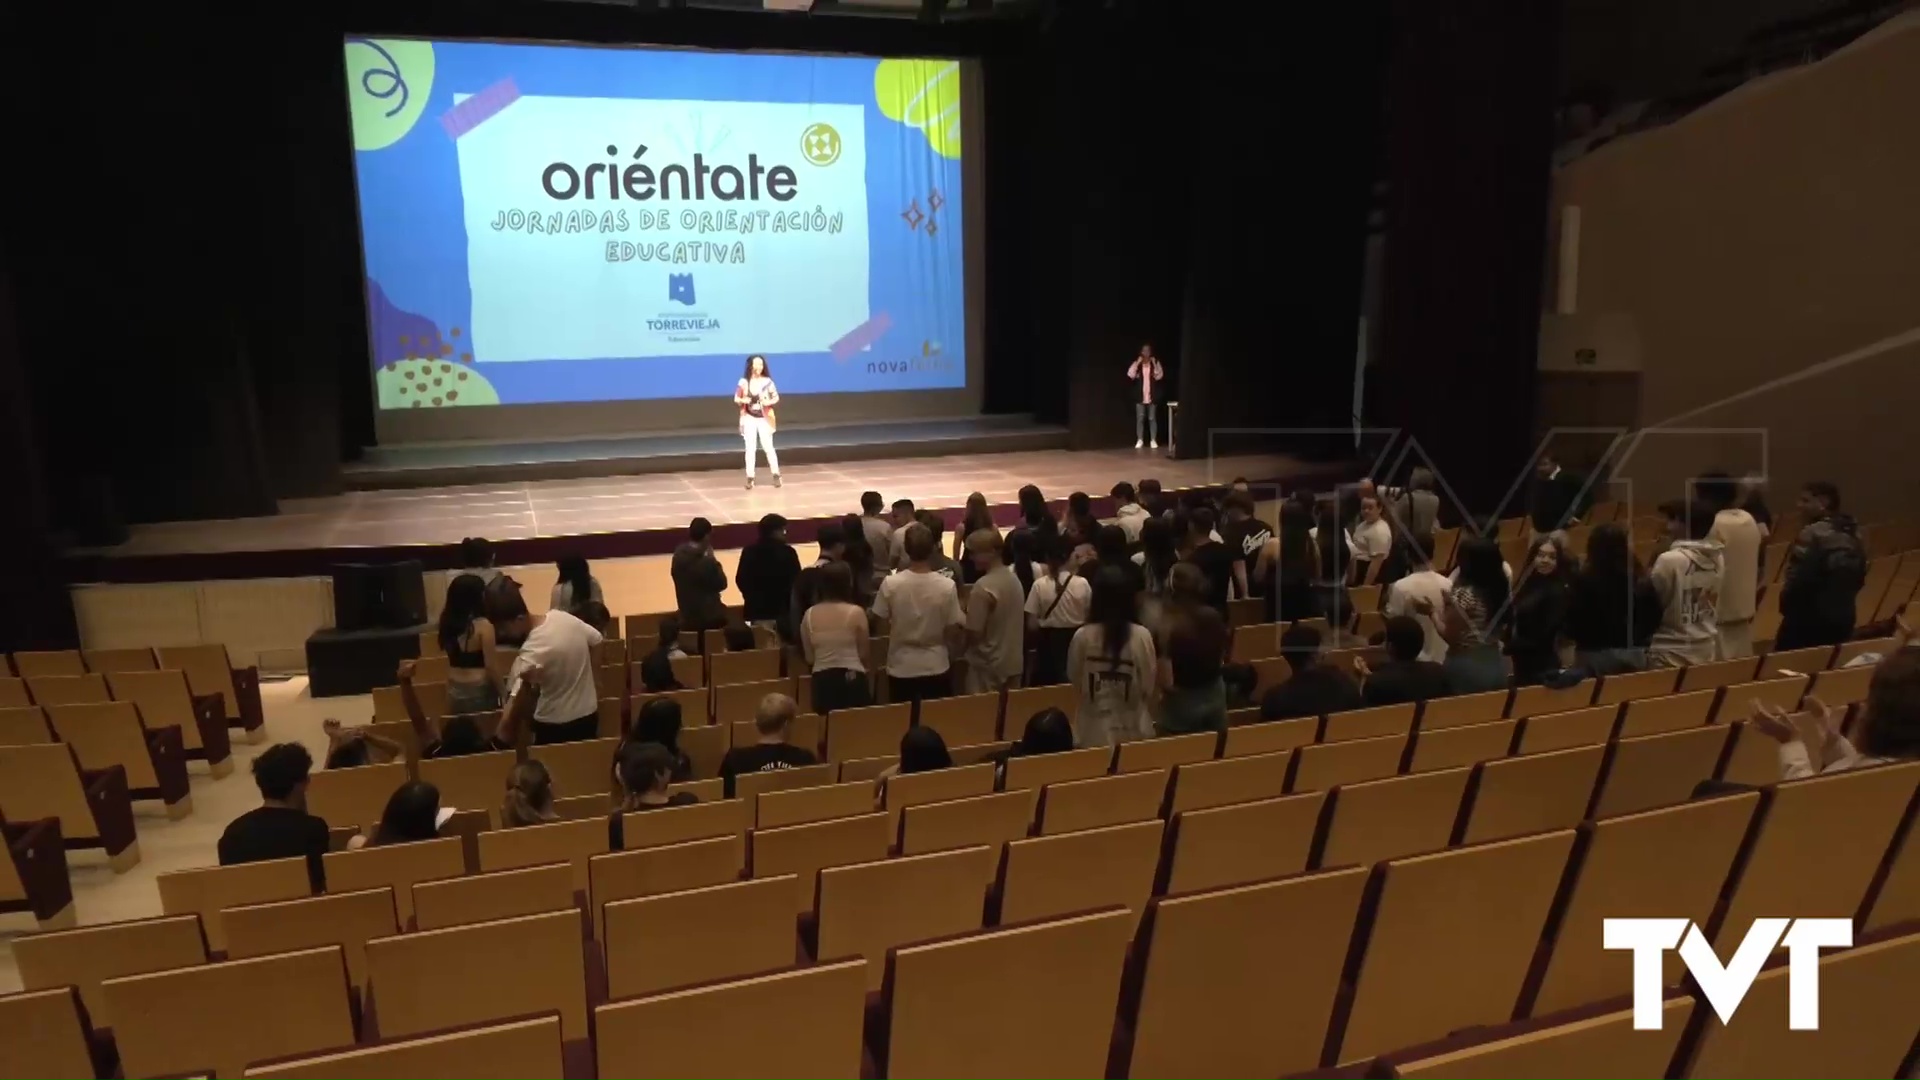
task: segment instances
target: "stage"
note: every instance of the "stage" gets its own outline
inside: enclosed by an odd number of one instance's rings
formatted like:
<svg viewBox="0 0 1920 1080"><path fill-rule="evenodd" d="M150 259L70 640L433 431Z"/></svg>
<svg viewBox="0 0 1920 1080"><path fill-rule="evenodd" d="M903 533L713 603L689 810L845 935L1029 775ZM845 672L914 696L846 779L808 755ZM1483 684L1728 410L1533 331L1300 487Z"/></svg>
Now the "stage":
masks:
<svg viewBox="0 0 1920 1080"><path fill-rule="evenodd" d="M1273 498L1271 484L1330 484L1355 472L1349 463L1311 463L1281 454L1176 460L1151 450L1016 450L990 453L997 440L977 427L964 440L956 422L947 425L880 425L856 438L844 428L827 440L781 431L782 486L777 489L763 462L755 490L745 490L737 439L727 451L702 443L703 436L670 436L687 456L711 455L725 466L623 475L628 457L604 454L611 445L625 455L649 440L597 440L513 447L471 446L393 450L381 456L381 468L448 478L522 466L585 472L569 479L500 480L365 490L310 500L284 500L276 517L138 525L123 545L66 552L62 565L68 582L173 582L326 576L335 564L422 558L429 570L455 567L462 538L484 536L495 543L501 565L547 561L569 552L597 559L671 553L694 516L713 521L715 548L740 548L755 538L757 519L772 512L788 517L794 540L810 540L819 521L859 510L861 492L876 490L889 503L904 497L957 523L970 492L984 492L1001 526L1015 523L1018 489L1036 483L1058 510L1071 492L1088 492L1102 515L1113 512L1108 490L1119 480L1158 479L1167 490L1215 486L1243 476L1265 487L1259 498ZM1051 438L1033 425L984 419L1010 438ZM938 454L932 448L958 440L969 448ZM600 455L563 457L561 445ZM548 461L512 461L538 453Z"/></svg>

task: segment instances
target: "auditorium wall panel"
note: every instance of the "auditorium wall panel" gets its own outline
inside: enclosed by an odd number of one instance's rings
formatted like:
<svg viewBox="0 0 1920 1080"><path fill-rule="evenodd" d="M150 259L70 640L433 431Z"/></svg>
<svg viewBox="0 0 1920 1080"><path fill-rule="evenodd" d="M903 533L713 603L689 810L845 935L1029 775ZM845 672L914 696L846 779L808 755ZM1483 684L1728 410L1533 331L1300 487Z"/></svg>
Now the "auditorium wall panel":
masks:
<svg viewBox="0 0 1920 1080"><path fill-rule="evenodd" d="M1908 514L1920 498L1920 475L1898 466L1911 460L1914 402L1920 401L1920 310L1913 304L1920 260L1920 132L1911 104L1920 99L1920 14L1908 14L1816 64L1757 80L1665 127L1614 142L1561 169L1555 180L1555 205L1581 208L1577 302L1582 315L1631 320L1644 361L1640 415L1645 424L1660 425L1622 472L1656 500L1677 496L1686 477L1712 467L1770 470L1776 507L1789 504L1797 484L1820 477L1841 483L1848 508L1866 520Z"/></svg>

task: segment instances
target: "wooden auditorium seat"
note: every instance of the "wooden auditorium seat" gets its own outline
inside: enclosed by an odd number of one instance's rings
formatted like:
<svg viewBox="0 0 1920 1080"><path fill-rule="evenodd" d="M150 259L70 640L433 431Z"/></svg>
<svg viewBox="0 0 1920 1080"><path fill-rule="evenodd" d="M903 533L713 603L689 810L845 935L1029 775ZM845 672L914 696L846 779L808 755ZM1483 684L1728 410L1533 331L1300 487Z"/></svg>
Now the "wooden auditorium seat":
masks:
<svg viewBox="0 0 1920 1080"><path fill-rule="evenodd" d="M1255 714L1256 722L1230 726L1222 740L1220 755L1222 759L1287 752L1313 743L1317 740L1319 718L1311 717L1272 721L1257 721L1257 710L1246 710Z"/></svg>
<svg viewBox="0 0 1920 1080"><path fill-rule="evenodd" d="M628 850L682 843L688 841L728 836L744 837L753 826L754 805L751 801L736 798L649 811L629 813L623 816L623 848Z"/></svg>
<svg viewBox="0 0 1920 1080"><path fill-rule="evenodd" d="M382 764L371 764L342 769L324 769L310 774L307 795L307 811L325 820L330 827L350 827L369 831L378 824L393 793L410 779L407 762L395 761Z"/></svg>
<svg viewBox="0 0 1920 1080"><path fill-rule="evenodd" d="M1041 792L1038 830L1041 835L1051 835L1156 819L1164 806L1170 777L1169 770L1163 769L1048 784Z"/></svg>
<svg viewBox="0 0 1920 1080"><path fill-rule="evenodd" d="M63 844L67 849L100 848L106 855L110 869L119 874L138 864L141 858L124 768L81 771L69 746L51 742L26 745L0 746L0 818L22 822L54 817L60 821Z"/></svg>
<svg viewBox="0 0 1920 1080"><path fill-rule="evenodd" d="M25 681L19 677L7 676L0 676L0 707L9 708L20 708L32 706L35 704L26 687Z"/></svg>
<svg viewBox="0 0 1920 1080"><path fill-rule="evenodd" d="M613 794L614 790L613 768L620 740L616 738L603 738L569 743L537 745L528 748L527 760L538 761L548 769L554 795L561 797Z"/></svg>
<svg viewBox="0 0 1920 1080"><path fill-rule="evenodd" d="M1280 656L1279 640L1284 624L1255 622L1233 627L1229 650L1229 659L1235 663L1248 663Z"/></svg>
<svg viewBox="0 0 1920 1080"><path fill-rule="evenodd" d="M1705 689L1714 689L1751 682L1757 673L1760 658L1756 656L1682 667L1677 691L1684 692Z"/></svg>
<svg viewBox="0 0 1920 1080"><path fill-rule="evenodd" d="M737 652L715 652L708 656L708 682L715 687L769 681L781 678L782 650L774 647Z"/></svg>
<svg viewBox="0 0 1920 1080"><path fill-rule="evenodd" d="M1713 717L1714 721L1722 723L1747 718L1752 715L1755 705L1761 703L1791 712L1798 709L1810 679L1806 674L1769 678L1725 687Z"/></svg>
<svg viewBox="0 0 1920 1080"><path fill-rule="evenodd" d="M329 891L354 891L390 886L393 890L398 923L403 927L410 925L414 915L412 891L416 883L459 877L467 872L462 843L458 837L445 837L434 840L329 853L322 858Z"/></svg>
<svg viewBox="0 0 1920 1080"><path fill-rule="evenodd" d="M1869 639L1860 639L1842 643L1838 648L1830 665L1830 669L1841 669L1857 658L1870 653L1885 656L1901 646L1900 639L1893 636ZM1891 612L1883 618L1890 619L1895 615ZM1904 598L1899 606L1905 608Z"/></svg>
<svg viewBox="0 0 1920 1080"><path fill-rule="evenodd" d="M856 959L779 971L599 1006L595 1011L595 1051L599 1076L645 1078L849 1077L860 1076L867 962ZM742 1037L741 1022L751 1016L752 1037Z"/></svg>
<svg viewBox="0 0 1920 1080"><path fill-rule="evenodd" d="M503 803L507 779L516 763L516 752L504 750L452 757L423 760L419 764L418 779L435 785L439 791L441 808L484 811L497 828L499 808Z"/></svg>
<svg viewBox="0 0 1920 1080"><path fill-rule="evenodd" d="M1292 753L1284 752L1220 759L1179 765L1173 771L1169 814L1276 797L1284 793Z"/></svg>
<svg viewBox="0 0 1920 1080"><path fill-rule="evenodd" d="M1011 738L1017 738L1019 733L1024 732L1027 722L1035 715L1050 708L1057 708L1066 714L1070 722L1077 722L1079 695L1077 688L1065 684L1039 687L1012 689L1007 692L1002 729Z"/></svg>
<svg viewBox="0 0 1920 1080"><path fill-rule="evenodd" d="M1762 659L1756 679L1762 681L1778 678L1788 673L1809 674L1828 669L1836 648L1830 644L1792 650L1771 652Z"/></svg>
<svg viewBox="0 0 1920 1080"><path fill-rule="evenodd" d="M795 914L813 911L815 896L815 875L820 869L887 858L891 840L887 830L888 816L884 813L872 813L858 816L774 829L756 829L749 835L749 864L754 878L790 876L794 881L793 900Z"/></svg>
<svg viewBox="0 0 1920 1080"><path fill-rule="evenodd" d="M209 643L189 646L161 646L156 650L161 667L183 671L193 696L218 695L222 701L222 711L229 728L240 728L248 742L262 742L266 737L258 667L234 668L223 643Z"/></svg>
<svg viewBox="0 0 1920 1080"><path fill-rule="evenodd" d="M1452 836L1473 769L1459 768L1344 785L1333 789L1325 834L1315 865L1320 867L1369 866L1386 860L1445 849Z"/></svg>
<svg viewBox="0 0 1920 1080"><path fill-rule="evenodd" d="M1557 713L1539 714L1521 720L1519 733L1513 753L1523 755L1605 744L1611 737L1618 720L1620 705L1603 705Z"/></svg>
<svg viewBox="0 0 1920 1080"><path fill-rule="evenodd" d="M1412 1080L1441 1080L1458 1077L1610 1076L1664 1076L1697 1006L1692 998L1678 995L1663 1003L1661 1030L1634 1030L1631 1009L1558 1022L1522 1023L1465 1032L1448 1039L1385 1055L1374 1066L1373 1075Z"/></svg>
<svg viewBox="0 0 1920 1080"><path fill-rule="evenodd" d="M837 763L866 758L894 755L898 753L901 739L911 724L911 706L905 703L839 709L826 718L826 761Z"/></svg>
<svg viewBox="0 0 1920 1080"><path fill-rule="evenodd" d="M413 885L414 922L419 931L435 930L576 908L572 869L565 863L473 874Z"/></svg>
<svg viewBox="0 0 1920 1080"><path fill-rule="evenodd" d="M597 855L589 859L589 900L595 940L604 940L604 907L610 902L735 882L745 873L745 837L736 835L671 845Z"/></svg>
<svg viewBox="0 0 1920 1080"><path fill-rule="evenodd" d="M131 648L83 649L82 654L86 672L106 674L113 672L144 671L158 670L158 666L151 648L138 647Z"/></svg>
<svg viewBox="0 0 1920 1080"><path fill-rule="evenodd" d="M769 828L812 823L874 812L874 789L872 783L863 781L808 786L751 793L759 789L759 785L751 785L750 792L739 797L753 799L755 806L756 828ZM781 770L752 776L771 777L798 770ZM819 767L834 770L833 765Z"/></svg>
<svg viewBox="0 0 1920 1080"><path fill-rule="evenodd" d="M999 863L1005 843L1026 838L1030 832L1032 807L1028 792L1004 792L907 807L902 810L899 829L899 848L902 855L915 855L979 845L989 846L994 853L989 879L997 878Z"/></svg>
<svg viewBox="0 0 1920 1080"><path fill-rule="evenodd" d="M797 879L785 875L616 901L606 904L603 945L609 998L614 1000L780 969L793 963L796 955L794 896Z"/></svg>
<svg viewBox="0 0 1920 1080"><path fill-rule="evenodd" d="M1863 933L1876 933L1909 922L1920 922L1920 823L1920 806L1910 810L1904 833L1897 842L1897 847L1891 852L1865 918L1859 925Z"/></svg>
<svg viewBox="0 0 1920 1080"><path fill-rule="evenodd" d="M1416 703L1411 702L1328 714L1319 741L1330 743L1391 736L1407 736L1412 730L1417 708Z"/></svg>
<svg viewBox="0 0 1920 1080"><path fill-rule="evenodd" d="M949 753L954 766L959 767L984 763L996 763L1006 760L1010 755L1015 743L1007 741L994 742L966 745L949 745Z"/></svg>
<svg viewBox="0 0 1920 1080"><path fill-rule="evenodd" d="M753 720L760 702L769 694L781 694L794 698L796 690L795 680L791 678L778 678L713 687L713 719L716 724L725 727L737 722Z"/></svg>
<svg viewBox="0 0 1920 1080"><path fill-rule="evenodd" d="M514 1019L555 1011L560 1014L563 1041L576 1042L588 1038L581 922L577 910L566 910L399 935L368 941L367 952L373 1015L381 1038L414 1036L465 1025Z"/></svg>
<svg viewBox="0 0 1920 1080"><path fill-rule="evenodd" d="M557 1080L564 1075L560 1016L548 1015L493 1025L488 1025L283 1060L250 1068L242 1075L263 1080L377 1080L388 1077L412 1077L424 1080Z"/></svg>
<svg viewBox="0 0 1920 1080"><path fill-rule="evenodd" d="M72 926L76 920L71 883L58 818L43 818L29 821L0 821L0 838L5 840L5 858L0 860L0 912L29 912L42 930L59 929Z"/></svg>
<svg viewBox="0 0 1920 1080"><path fill-rule="evenodd" d="M1139 918L1154 887L1165 828L1164 821L1154 820L1009 842L1003 857L998 924L1004 925L1063 916L1116 904L1127 906L1130 914L1129 926Z"/></svg>
<svg viewBox="0 0 1920 1080"><path fill-rule="evenodd" d="M1507 717L1506 706L1510 693L1504 689L1479 693L1431 699L1423 705L1419 720L1421 730L1427 730L1493 721Z"/></svg>
<svg viewBox="0 0 1920 1080"><path fill-rule="evenodd" d="M1595 704L1595 697L1598 687L1596 680L1587 679L1571 686L1558 688L1541 685L1525 686L1516 689L1507 711L1509 717L1522 718L1542 713L1562 712Z"/></svg>
<svg viewBox="0 0 1920 1080"><path fill-rule="evenodd" d="M1001 737L1001 702L999 693L982 693L921 702L919 723L938 732L949 747L994 742ZM1009 737L1017 737L1021 732L1009 732Z"/></svg>
<svg viewBox="0 0 1920 1080"><path fill-rule="evenodd" d="M1328 798L1325 792L1314 792L1176 813L1169 824L1170 851L1160 892L1185 893L1270 879L1304 871L1308 867L1320 821Z"/></svg>
<svg viewBox="0 0 1920 1080"><path fill-rule="evenodd" d="M152 729L177 726L181 733L187 758L205 761L214 777L221 778L233 771L230 740L219 700L212 696L197 698L191 697L184 674L175 669L149 671L115 671L105 675L114 700L131 701L138 708L143 726Z"/></svg>
<svg viewBox="0 0 1920 1080"><path fill-rule="evenodd" d="M342 947L348 979L357 993L364 991L367 979L365 945L368 940L399 933L392 887L367 890L334 892L308 898L234 907L221 912L227 938L227 959L243 959L330 945Z"/></svg>
<svg viewBox="0 0 1920 1080"><path fill-rule="evenodd" d="M992 872L994 851L987 847L972 847L924 855L902 857L820 870L818 881L815 957L823 962L863 956L868 962L868 991L879 991L889 949L981 929L984 923L987 876Z"/></svg>
<svg viewBox="0 0 1920 1080"><path fill-rule="evenodd" d="M1876 670L1873 666L1861 666L1829 670L1815 673L1807 691L1807 695L1818 699L1827 706L1840 708L1866 700L1869 686Z"/></svg>
<svg viewBox="0 0 1920 1080"><path fill-rule="evenodd" d="M678 738L679 749L688 757L691 767L691 774L694 779L710 779L718 777L722 762L731 745L731 725L717 724L683 727Z"/></svg>
<svg viewBox="0 0 1920 1080"><path fill-rule="evenodd" d="M1026 757L1012 758L1006 761L1001 787L1005 791L1026 790L1032 792L1033 802L1037 808L1041 788L1052 783L1101 777L1108 773L1113 753L1110 747L1094 747Z"/></svg>
<svg viewBox="0 0 1920 1080"><path fill-rule="evenodd" d="M977 764L951 767L912 774L898 774L888 780L884 793L884 808L889 815L889 836L898 838L900 816L906 807L990 795L994 790L996 767L993 763L984 762Z"/></svg>
<svg viewBox="0 0 1920 1080"><path fill-rule="evenodd" d="M0 706L0 747L24 746L51 743L56 741L49 726L43 708L33 705Z"/></svg>
<svg viewBox="0 0 1920 1080"><path fill-rule="evenodd" d="M0 1039L0 1075L19 1077L44 1077L62 1080L88 1080L100 1074L92 1057L87 1028L78 996L70 986L61 988L0 995L0 1028L7 1036Z"/></svg>
<svg viewBox="0 0 1920 1080"><path fill-rule="evenodd" d="M13 668L22 678L85 676L87 671L81 652L76 649L47 651L22 651L12 654Z"/></svg>
<svg viewBox="0 0 1920 1080"><path fill-rule="evenodd" d="M1667 733L1616 740L1609 747L1608 760L1589 817L1602 818L1686 801L1701 781L1715 778L1719 761L1732 731L1725 723Z"/></svg>
<svg viewBox="0 0 1920 1080"><path fill-rule="evenodd" d="M1126 1076L1284 1076L1315 1068L1322 1053L1370 869L1354 867L1156 899L1149 905L1135 949L1138 991L1122 1007L1133 1036Z"/></svg>
<svg viewBox="0 0 1920 1080"><path fill-rule="evenodd" d="M584 897L589 891L589 858L609 851L609 830L605 819L594 818L488 831L481 833L478 839L479 869L484 872L509 870L563 863L570 867L573 891Z"/></svg>
<svg viewBox="0 0 1920 1080"><path fill-rule="evenodd" d="M356 1040L342 949L336 945L106 980L101 987L114 1015L113 1036L126 1077L206 1075L237 1078L251 1062L347 1045Z"/></svg>
<svg viewBox="0 0 1920 1080"><path fill-rule="evenodd" d="M191 813L192 802L180 732L177 728L145 729L141 724L137 709L129 702L97 702L47 706L46 712L56 735L72 749L82 769L97 772L118 766L124 773L130 799L160 799L169 818L177 819Z"/></svg>
<svg viewBox="0 0 1920 1080"><path fill-rule="evenodd" d="M161 873L155 878L164 915L198 914L209 951L224 953L227 945L222 914L225 908L310 896L312 884L306 858L299 857Z"/></svg>
<svg viewBox="0 0 1920 1080"><path fill-rule="evenodd" d="M1471 844L1516 837L1553 829L1574 827L1584 818L1607 753L1603 744L1505 758L1480 764L1470 787L1466 817L1460 843Z"/></svg>
<svg viewBox="0 0 1920 1080"><path fill-rule="evenodd" d="M1379 891L1369 917L1363 919L1364 948L1351 974L1352 998L1327 1065L1353 1063L1478 1025L1501 1023L1510 1019L1574 843L1574 831L1564 830L1391 861L1378 867Z"/></svg>
<svg viewBox="0 0 1920 1080"><path fill-rule="evenodd" d="M34 703L46 707L61 705L94 704L113 700L103 675L76 674L24 676L25 681Z"/></svg>
<svg viewBox="0 0 1920 1080"><path fill-rule="evenodd" d="M1406 771L1410 773L1421 773L1468 766L1506 756L1514 741L1517 730L1522 721L1509 719L1433 730L1420 730L1416 732Z"/></svg>
<svg viewBox="0 0 1920 1080"><path fill-rule="evenodd" d="M1602 680L1594 701L1596 705L1614 704L1643 698L1667 696L1676 692L1682 668L1664 668L1605 676Z"/></svg>
<svg viewBox="0 0 1920 1080"><path fill-rule="evenodd" d="M1388 777L1398 774L1409 739L1406 734L1362 739L1338 743L1315 743L1296 750L1290 790L1294 792L1323 791L1340 785Z"/></svg>
<svg viewBox="0 0 1920 1080"><path fill-rule="evenodd" d="M884 1075L898 1077L965 1076L1104 1076L1133 916L1115 905L1046 922L987 930L953 939L898 948L890 955L879 1012L885 1020L875 1051Z"/></svg>
<svg viewBox="0 0 1920 1080"><path fill-rule="evenodd" d="M1140 739L1120 744L1115 753L1114 773L1131 773L1159 769L1171 769L1184 765L1211 761L1216 758L1221 738L1216 732L1200 732L1192 734Z"/></svg>
<svg viewBox="0 0 1920 1080"><path fill-rule="evenodd" d="M1718 692L1714 690L1702 690L1657 697L1636 699L1626 702L1614 738L1627 738L1685 730L1706 725L1713 713Z"/></svg>
<svg viewBox="0 0 1920 1080"><path fill-rule="evenodd" d="M805 788L834 785L841 769L835 763L826 763L815 765L742 774L736 776L734 781L735 797L747 803L757 817L759 796ZM871 809L871 793L869 792L869 809Z"/></svg>
<svg viewBox="0 0 1920 1080"><path fill-rule="evenodd" d="M112 1013L99 987L106 979L207 963L207 949L198 918L192 915L147 918L23 936L13 940L14 955L23 985L29 991L75 986L95 1028L112 1028Z"/></svg>

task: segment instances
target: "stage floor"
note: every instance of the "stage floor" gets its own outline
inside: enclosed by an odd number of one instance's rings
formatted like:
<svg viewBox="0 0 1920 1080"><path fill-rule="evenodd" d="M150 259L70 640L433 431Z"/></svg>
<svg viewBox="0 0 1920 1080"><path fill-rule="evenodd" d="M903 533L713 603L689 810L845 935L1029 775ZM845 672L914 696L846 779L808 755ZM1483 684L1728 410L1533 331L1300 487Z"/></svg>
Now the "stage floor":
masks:
<svg viewBox="0 0 1920 1080"><path fill-rule="evenodd" d="M1175 461L1148 450L1022 452L894 459L883 445L873 447L872 460L787 466L781 489L762 468L757 488L747 492L740 469L353 492L325 498L283 500L280 516L136 526L125 545L70 553L112 560L242 552L331 551L336 559L352 557L341 549L451 544L472 535L498 542L678 529L700 515L719 526L748 524L771 512L799 521L857 511L860 492L877 489L888 501L910 497L919 508L961 508L972 491L982 491L994 506L1013 504L1019 487L1032 482L1056 502L1079 490L1103 500L1114 482L1154 477L1168 490L1224 483L1236 476L1262 481L1286 481L1328 471L1280 454Z"/></svg>

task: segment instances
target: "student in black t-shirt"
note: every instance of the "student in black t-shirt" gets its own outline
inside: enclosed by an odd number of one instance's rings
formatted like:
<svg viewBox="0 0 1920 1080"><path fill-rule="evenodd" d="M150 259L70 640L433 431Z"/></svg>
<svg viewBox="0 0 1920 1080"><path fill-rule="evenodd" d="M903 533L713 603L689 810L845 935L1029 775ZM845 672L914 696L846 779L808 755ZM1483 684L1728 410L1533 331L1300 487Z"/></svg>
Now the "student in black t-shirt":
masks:
<svg viewBox="0 0 1920 1080"><path fill-rule="evenodd" d="M1239 556L1234 568L1238 596L1253 595L1249 579L1252 567L1267 544L1275 535L1272 526L1255 518L1255 505L1251 495L1236 489L1223 500L1223 518L1218 530L1226 547Z"/></svg>
<svg viewBox="0 0 1920 1080"><path fill-rule="evenodd" d="M220 866L305 856L314 893L325 889L322 859L330 844L326 821L306 811L306 797L312 762L309 752L298 743L281 743L266 750L253 761L252 771L263 805L238 817L227 826L217 844Z"/></svg>
<svg viewBox="0 0 1920 1080"><path fill-rule="evenodd" d="M797 711L796 703L787 695L775 693L764 696L756 711L755 723L759 738L754 745L730 749L721 762L720 773L727 797L734 797L734 779L740 774L788 769L818 764L818 759L812 750L794 746L789 743L790 728Z"/></svg>
<svg viewBox="0 0 1920 1080"><path fill-rule="evenodd" d="M1385 620L1385 639L1389 658L1377 668L1369 668L1362 659L1355 657L1355 670L1363 680L1362 697L1366 706L1379 706L1426 700L1432 698L1448 696L1451 692L1443 664L1418 660L1425 643L1425 629L1418 620L1402 614Z"/></svg>
<svg viewBox="0 0 1920 1080"><path fill-rule="evenodd" d="M1360 688L1349 673L1321 661L1320 649L1322 640L1320 632L1312 627L1294 624L1281 635L1282 653L1288 660L1293 673L1287 680L1266 692L1260 707L1262 720L1279 720L1324 715L1363 707Z"/></svg>
<svg viewBox="0 0 1920 1080"><path fill-rule="evenodd" d="M447 758L516 748L518 732L530 721L538 701L540 672L538 668L527 668L522 675L522 690L515 696L490 737L484 733L475 715L451 715L437 725L427 716L413 685L416 661L409 659L400 661L397 674L402 700L419 744L421 759Z"/></svg>
<svg viewBox="0 0 1920 1080"><path fill-rule="evenodd" d="M1190 550L1184 559L1200 569L1207 580L1204 602L1225 618L1229 600L1235 581L1244 581L1245 568L1242 556L1222 542L1212 538L1215 528L1216 518L1210 507L1201 506L1193 509L1188 515Z"/></svg>

